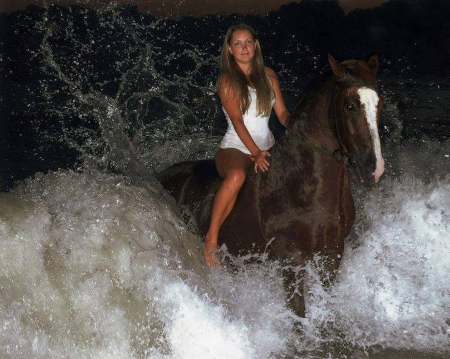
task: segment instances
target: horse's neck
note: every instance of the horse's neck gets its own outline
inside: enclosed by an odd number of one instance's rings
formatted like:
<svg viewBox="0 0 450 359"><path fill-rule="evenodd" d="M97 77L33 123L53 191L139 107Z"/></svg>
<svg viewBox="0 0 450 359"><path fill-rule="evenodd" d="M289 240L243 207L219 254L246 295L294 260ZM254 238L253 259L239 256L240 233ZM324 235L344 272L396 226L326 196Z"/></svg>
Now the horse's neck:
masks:
<svg viewBox="0 0 450 359"><path fill-rule="evenodd" d="M339 148L339 144L334 127L334 118L330 118L330 107L334 106L334 97L333 99L334 83L330 78L326 83L324 89L318 89L315 87L308 89L294 111L293 115L295 119L295 136L297 136L302 140L332 153Z"/></svg>
<svg viewBox="0 0 450 359"><path fill-rule="evenodd" d="M334 118L329 118L329 108L334 105L333 95L335 84L332 78L327 78L307 89L303 95L293 114L292 122L288 127L289 134L284 135L274 146L270 151L272 155L273 163L267 175L268 183L275 183L270 178L279 176L283 172L282 176L286 182L295 180L305 168L306 165L314 167L314 163L318 160L330 167L342 169L342 164L331 157L336 150L340 149L340 145L336 133L334 126ZM324 150L325 154L319 154L314 147ZM279 167L276 171L272 171L272 167ZM339 169L336 173L341 173Z"/></svg>

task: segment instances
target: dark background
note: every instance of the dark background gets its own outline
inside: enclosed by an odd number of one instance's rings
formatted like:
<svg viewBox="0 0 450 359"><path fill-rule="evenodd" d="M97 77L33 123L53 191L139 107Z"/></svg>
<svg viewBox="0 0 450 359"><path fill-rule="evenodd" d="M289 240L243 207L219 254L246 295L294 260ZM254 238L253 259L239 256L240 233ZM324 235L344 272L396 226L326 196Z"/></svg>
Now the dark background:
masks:
<svg viewBox="0 0 450 359"><path fill-rule="evenodd" d="M328 52L340 61L350 58L366 58L376 53L380 60L379 84L397 105L403 125L403 138L425 134L444 141L449 137L449 109L442 97L435 107L427 91L417 92L417 83L430 82L431 97L448 96L450 69L450 2L446 0L392 1L373 9L351 11L347 16L337 1L304 1L287 5L264 16L216 15L163 20L139 12L137 6L123 5L116 7L115 16L121 19L111 28L103 26L111 15L77 6L43 8L31 5L22 11L0 14L0 122L0 162L2 191L8 190L14 182L40 171L77 167L80 160L79 153L65 144L41 139L40 133L53 133L55 139L64 126L84 126L98 132L100 126L88 115L92 108L85 109L87 103L75 103L73 92L68 83L50 73L44 59L43 40L49 30L53 31L48 41L56 58L62 65L61 70L77 84L77 91L84 93L91 91L113 97L118 93L119 79L127 68L133 67L147 45L151 44L153 67L159 73L156 77L142 70L135 78L133 91L159 85L164 98L177 98L178 104L192 109L192 114L182 116L186 131L220 135L225 128L217 97L197 103L195 99L204 98L209 84L214 81L218 71L218 61L206 62L199 67L197 60L185 52L193 46L199 53L217 59L224 32L234 20L243 20L257 29L267 64L279 74L288 107L293 107L301 89L327 66L326 60ZM147 105L144 122L149 125L163 114L171 115L171 107L155 96ZM101 155L107 148L96 148L94 155ZM162 128L163 124L155 123L155 128ZM35 25L44 22L48 27ZM412 107L416 110L413 122ZM121 109L129 114L129 107ZM164 141L165 136L153 140ZM65 30L71 28L70 37ZM273 130L278 134L280 127Z"/></svg>

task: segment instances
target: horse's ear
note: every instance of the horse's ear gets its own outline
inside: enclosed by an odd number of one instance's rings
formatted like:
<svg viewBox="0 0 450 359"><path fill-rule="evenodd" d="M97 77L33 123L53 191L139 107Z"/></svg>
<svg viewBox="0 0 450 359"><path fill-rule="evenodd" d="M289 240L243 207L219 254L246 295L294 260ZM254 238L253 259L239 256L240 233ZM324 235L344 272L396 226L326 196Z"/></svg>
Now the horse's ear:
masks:
<svg viewBox="0 0 450 359"><path fill-rule="evenodd" d="M346 73L346 70L344 66L333 58L329 53L328 56L328 61L331 67L334 74L339 78L343 77Z"/></svg>
<svg viewBox="0 0 450 359"><path fill-rule="evenodd" d="M367 63L368 63L369 67L371 70L373 75L375 76L378 71L379 65L378 55L374 55L370 57Z"/></svg>

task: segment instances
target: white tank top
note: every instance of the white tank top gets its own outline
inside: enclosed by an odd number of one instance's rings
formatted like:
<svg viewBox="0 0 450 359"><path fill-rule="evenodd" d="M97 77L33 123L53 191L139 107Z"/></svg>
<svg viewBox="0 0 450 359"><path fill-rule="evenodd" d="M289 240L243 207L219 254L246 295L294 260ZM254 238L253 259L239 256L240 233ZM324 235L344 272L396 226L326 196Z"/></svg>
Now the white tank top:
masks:
<svg viewBox="0 0 450 359"><path fill-rule="evenodd" d="M269 122L270 114L267 116L257 116L256 99L256 89L249 87L251 102L247 111L243 116L243 120L245 125L254 141L260 150L267 150L272 147L275 142L273 135L269 128ZM229 116L223 106L222 107L228 124L228 128L219 146L221 148L235 148L247 154L251 154L247 147L246 147L237 134ZM275 98L272 96L272 107L275 102Z"/></svg>

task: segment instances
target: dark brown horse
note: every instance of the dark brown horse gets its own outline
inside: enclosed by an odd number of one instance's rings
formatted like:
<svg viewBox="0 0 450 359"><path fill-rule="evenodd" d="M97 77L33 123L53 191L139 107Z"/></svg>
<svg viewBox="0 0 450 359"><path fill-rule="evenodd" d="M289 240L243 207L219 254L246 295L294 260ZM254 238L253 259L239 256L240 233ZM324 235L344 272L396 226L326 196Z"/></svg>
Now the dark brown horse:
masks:
<svg viewBox="0 0 450 359"><path fill-rule="evenodd" d="M231 254L267 251L273 258L288 262L293 266L304 266L316 252L326 258L326 268L331 275L337 270L344 248L344 241L354 223L355 211L348 178L347 162L351 163L362 181L371 184L378 181L384 170L384 162L381 156L378 126L381 101L376 91L375 76L378 69L378 60L375 55L367 61L347 60L341 64L329 56L330 70L321 75L307 87L288 122L286 134L271 149L270 168L268 172L256 174L249 173L246 182L240 192L233 210L222 226L219 236L219 245L224 243ZM193 162L185 162L172 166L160 175L161 182L176 200L179 206L184 206L194 217L200 233L204 235L208 229L213 198L221 183L212 160ZM286 273L286 283L292 305L301 316L304 312L304 302L301 296L291 294L302 293L302 282L292 273Z"/></svg>

